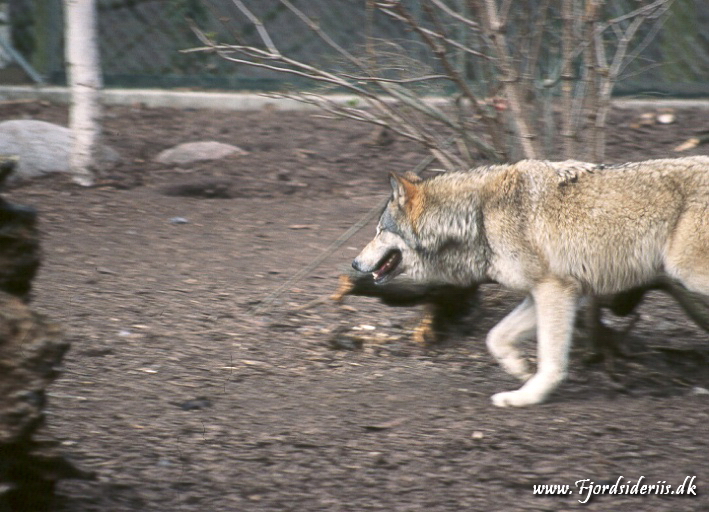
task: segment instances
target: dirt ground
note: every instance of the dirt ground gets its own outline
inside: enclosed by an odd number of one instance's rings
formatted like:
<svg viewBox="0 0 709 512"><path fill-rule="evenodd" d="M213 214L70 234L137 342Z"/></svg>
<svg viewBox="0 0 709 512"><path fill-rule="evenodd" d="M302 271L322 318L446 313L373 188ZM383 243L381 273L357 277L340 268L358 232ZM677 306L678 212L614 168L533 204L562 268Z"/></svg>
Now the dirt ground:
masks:
<svg viewBox="0 0 709 512"><path fill-rule="evenodd" d="M57 511L481 511L690 511L709 509L709 343L668 297L654 293L641 307L639 321L622 345L630 357L615 360L617 382L608 377L603 364L585 362L575 351L570 378L546 405L514 410L493 408L489 395L519 386L494 363L484 346L484 335L519 299L506 291L487 286L470 334L425 351L409 338L421 311L383 306L373 299L349 296L342 307L324 299L337 288L337 278L375 229L369 225L263 313L251 310L290 276L304 267L388 193L386 172L410 170L424 155L418 147L398 138L386 146L366 145L370 127L314 117L312 113L175 111L137 107L109 107L105 121L106 140L125 158L96 188L78 189L62 178L42 179L6 192L6 199L36 207L40 212L45 260L34 287L34 308L62 323L72 345L60 378L51 389L46 429L80 467L96 472L96 481L63 481L58 487ZM675 156L671 148L709 126L707 111L678 111L676 124L631 127L642 112L616 109L610 123L608 162ZM158 152L177 143L207 139L234 143L250 153L184 168L169 168L152 161ZM678 485L694 475L697 495L597 495L584 505L576 481L587 479L599 484L628 483ZM0 120L26 117L66 123L66 109L47 104L0 105ZM360 334L364 346L353 350L331 343L338 328ZM534 484L570 485L569 495L540 496L533 493ZM609 318L610 324L621 329L629 320ZM708 145L686 153L709 154Z"/></svg>

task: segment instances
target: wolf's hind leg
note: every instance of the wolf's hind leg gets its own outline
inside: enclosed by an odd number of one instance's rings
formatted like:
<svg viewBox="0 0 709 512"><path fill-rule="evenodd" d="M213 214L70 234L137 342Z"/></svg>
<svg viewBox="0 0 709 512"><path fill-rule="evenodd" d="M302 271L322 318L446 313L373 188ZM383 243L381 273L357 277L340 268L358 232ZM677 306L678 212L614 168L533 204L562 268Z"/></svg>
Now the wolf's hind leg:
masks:
<svg viewBox="0 0 709 512"><path fill-rule="evenodd" d="M667 268L668 274L678 282L674 286L682 287L690 293L693 293L700 297L702 296L709 297L709 268L705 269L700 265L696 265L692 266L688 265L682 266L685 262L680 260L676 262L672 261L668 263ZM671 294L673 290L669 290Z"/></svg>
<svg viewBox="0 0 709 512"><path fill-rule="evenodd" d="M578 290L573 286L554 280L539 284L532 292L536 309L538 329L537 335L538 357L537 373L532 377L518 390L495 394L492 398L493 404L500 407L533 405L544 401L566 376L567 372L569 353L578 296Z"/></svg>
<svg viewBox="0 0 709 512"><path fill-rule="evenodd" d="M668 278L660 280L659 287L675 298L688 316L699 326L709 333L709 294L704 294L690 291L683 284Z"/></svg>
<svg viewBox="0 0 709 512"><path fill-rule="evenodd" d="M520 351L518 346L521 341L532 336L536 329L537 321L534 302L531 297L528 297L489 332L486 341L487 347L498 362L506 371L524 381L532 376L528 363Z"/></svg>
<svg viewBox="0 0 709 512"><path fill-rule="evenodd" d="M665 268L668 275L683 284L689 291L709 296L709 237L706 232L705 223L706 210L704 206L698 209L692 208L685 212L678 224L666 255Z"/></svg>

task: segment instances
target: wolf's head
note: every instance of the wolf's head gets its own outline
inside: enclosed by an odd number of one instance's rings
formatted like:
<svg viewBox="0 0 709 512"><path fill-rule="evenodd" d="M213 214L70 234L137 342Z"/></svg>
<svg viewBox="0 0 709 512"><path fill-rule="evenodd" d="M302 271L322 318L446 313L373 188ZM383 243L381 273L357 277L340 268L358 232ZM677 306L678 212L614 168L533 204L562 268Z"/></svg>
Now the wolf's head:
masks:
<svg viewBox="0 0 709 512"><path fill-rule="evenodd" d="M478 281L485 275L486 259L482 222L479 207L477 179L469 173L449 173L424 181L412 174L402 176L394 174L390 176L392 195L380 218L375 237L351 263L356 270L372 274L376 284L383 284L404 272L417 280L468 285Z"/></svg>
<svg viewBox="0 0 709 512"><path fill-rule="evenodd" d="M404 177L391 173L390 178L392 189L392 195L379 220L375 237L352 262L352 267L361 272L373 274L374 282L380 284L386 283L406 270L417 257L415 248L418 244L414 224L416 213L422 206L422 197L417 185L421 178L413 176Z"/></svg>

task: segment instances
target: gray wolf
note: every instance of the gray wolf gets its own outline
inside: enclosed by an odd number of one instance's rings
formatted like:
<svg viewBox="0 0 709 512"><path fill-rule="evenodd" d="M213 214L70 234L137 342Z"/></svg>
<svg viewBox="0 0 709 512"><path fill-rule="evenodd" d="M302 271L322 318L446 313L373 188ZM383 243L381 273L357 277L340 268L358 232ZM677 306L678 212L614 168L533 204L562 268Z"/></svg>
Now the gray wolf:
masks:
<svg viewBox="0 0 709 512"><path fill-rule="evenodd" d="M357 271L371 272L375 282L382 285L404 272L417 281L469 286L475 283L496 282L508 288L529 293L523 302L488 333L486 344L503 369L526 382L520 389L494 394L491 401L497 406L522 406L543 403L565 378L577 304L581 296L611 295L647 285L659 279L669 279L693 293L709 296L709 156L646 161L606 167L576 161L554 162L525 160L514 164L483 167L467 172L448 173L425 180L391 174L392 195L380 218L375 237L351 263ZM533 375L519 348L519 341L537 334L537 369Z"/></svg>

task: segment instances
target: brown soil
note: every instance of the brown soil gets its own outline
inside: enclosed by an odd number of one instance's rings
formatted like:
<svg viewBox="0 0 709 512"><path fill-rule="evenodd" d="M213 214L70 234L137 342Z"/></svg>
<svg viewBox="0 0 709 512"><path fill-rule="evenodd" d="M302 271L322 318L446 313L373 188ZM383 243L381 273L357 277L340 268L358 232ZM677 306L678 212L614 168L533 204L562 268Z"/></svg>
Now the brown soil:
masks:
<svg viewBox="0 0 709 512"><path fill-rule="evenodd" d="M321 119L307 113L174 111L124 107L107 109L106 140L126 158L97 188L80 189L59 178L43 179L6 192L7 199L39 208L45 258L34 288L34 308L61 322L72 345L61 377L52 387L47 429L81 467L97 472L95 482L63 481L58 488L57 511L381 511L654 510L709 510L709 395L709 346L706 338L667 297L654 293L641 307L639 322L622 344L629 357L615 360L617 382L607 376L604 365L587 363L575 352L570 378L547 405L515 410L493 408L489 395L519 385L496 365L483 346L486 331L515 305L516 296L487 286L470 335L426 351L409 340L420 312L383 306L373 299L349 297L341 307L324 300L337 286L337 277L374 230L368 226L263 313L255 314L251 308L318 255L387 193L386 172L410 170L424 155L418 147L399 139L383 147L364 144L372 129L362 125ZM641 112L618 110L612 115L608 152L611 162L677 155L671 148L707 127L706 112L678 111L676 124L630 128ZM208 139L237 144L250 154L183 168L167 168L151 161L158 152L177 143ZM679 484L694 475L698 496L595 496L584 506L574 482L615 483L620 475L631 482ZM66 123L65 108L34 103L0 106L0 119L28 117ZM568 484L572 493L564 496L534 496L533 484ZM331 340L342 329L358 335L363 347L351 351ZM627 319L611 319L612 325L621 328ZM687 153L708 153L707 145Z"/></svg>

